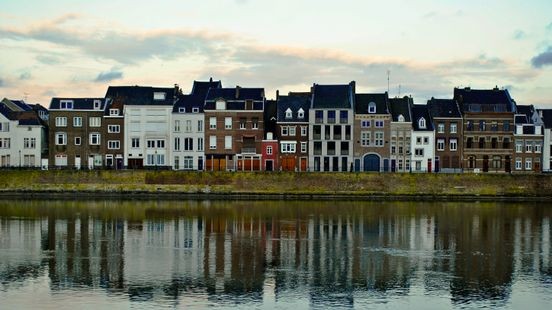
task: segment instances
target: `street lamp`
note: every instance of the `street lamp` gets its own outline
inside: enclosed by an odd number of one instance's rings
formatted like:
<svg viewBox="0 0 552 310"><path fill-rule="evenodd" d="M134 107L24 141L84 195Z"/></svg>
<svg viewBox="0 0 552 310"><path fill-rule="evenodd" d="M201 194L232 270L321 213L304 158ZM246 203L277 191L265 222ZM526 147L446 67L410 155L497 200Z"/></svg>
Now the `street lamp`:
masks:
<svg viewBox="0 0 552 310"><path fill-rule="evenodd" d="M21 150L19 150L19 168L21 168Z"/></svg>

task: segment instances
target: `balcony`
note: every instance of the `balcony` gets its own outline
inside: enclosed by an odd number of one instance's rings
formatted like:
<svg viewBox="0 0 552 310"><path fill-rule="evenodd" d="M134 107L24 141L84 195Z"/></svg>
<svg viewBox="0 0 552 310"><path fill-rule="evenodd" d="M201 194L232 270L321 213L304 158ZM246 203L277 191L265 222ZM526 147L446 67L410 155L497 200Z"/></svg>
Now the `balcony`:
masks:
<svg viewBox="0 0 552 310"><path fill-rule="evenodd" d="M256 148L254 147L243 147L241 150L241 154L256 154Z"/></svg>

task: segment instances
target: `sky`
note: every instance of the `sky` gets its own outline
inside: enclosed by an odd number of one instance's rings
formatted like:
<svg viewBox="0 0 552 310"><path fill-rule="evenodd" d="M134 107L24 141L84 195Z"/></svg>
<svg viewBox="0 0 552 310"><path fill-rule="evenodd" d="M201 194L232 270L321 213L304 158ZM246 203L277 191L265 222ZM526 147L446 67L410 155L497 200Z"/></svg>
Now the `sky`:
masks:
<svg viewBox="0 0 552 310"><path fill-rule="evenodd" d="M480 89L507 88L518 104L532 104L541 108L552 108L552 0L486 0L416 0L359 1L299 0L213 0L191 1L183 0L131 1L126 0L94 1L64 0L49 1L33 0L0 0L0 96L49 106L52 97L103 97L109 85L180 86L185 93L190 92L193 80L221 79L224 87L265 87L266 98L275 98L275 92L306 91L314 84L345 84L356 80L357 92L384 92L388 90L391 97L411 95L416 103L424 103L431 98L451 98L454 87L470 87Z"/></svg>

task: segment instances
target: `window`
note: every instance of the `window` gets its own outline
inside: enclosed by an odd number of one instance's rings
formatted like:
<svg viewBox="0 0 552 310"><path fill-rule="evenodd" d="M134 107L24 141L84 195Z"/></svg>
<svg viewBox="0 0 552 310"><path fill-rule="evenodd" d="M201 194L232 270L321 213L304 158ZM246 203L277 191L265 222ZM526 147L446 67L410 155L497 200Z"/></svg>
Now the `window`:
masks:
<svg viewBox="0 0 552 310"><path fill-rule="evenodd" d="M525 170L532 170L532 159L530 158L526 158L525 165Z"/></svg>
<svg viewBox="0 0 552 310"><path fill-rule="evenodd" d="M313 154L316 155L321 155L322 153L322 142L314 142L313 146L314 146Z"/></svg>
<svg viewBox="0 0 552 310"><path fill-rule="evenodd" d="M120 131L120 125L108 125L108 133L119 133Z"/></svg>
<svg viewBox="0 0 552 310"><path fill-rule="evenodd" d="M416 148L415 151L415 156L424 156L424 149L422 148Z"/></svg>
<svg viewBox="0 0 552 310"><path fill-rule="evenodd" d="M225 136L225 149L232 149L232 136Z"/></svg>
<svg viewBox="0 0 552 310"><path fill-rule="evenodd" d="M197 150L199 151L203 151L204 149L204 141L203 137L199 137L197 140Z"/></svg>
<svg viewBox="0 0 552 310"><path fill-rule="evenodd" d="M404 122L405 120L404 116L401 114L399 114L398 118L398 122Z"/></svg>
<svg viewBox="0 0 552 310"><path fill-rule="evenodd" d="M266 149L266 153L267 155L271 155L273 154L273 150L272 146L267 146Z"/></svg>
<svg viewBox="0 0 552 310"><path fill-rule="evenodd" d="M244 129L246 129L246 118L240 118L239 123L239 128L243 130Z"/></svg>
<svg viewBox="0 0 552 310"><path fill-rule="evenodd" d="M75 137L74 140L74 144L77 145L81 145L81 137Z"/></svg>
<svg viewBox="0 0 552 310"><path fill-rule="evenodd" d="M522 159L518 157L517 159L516 157L515 164L515 169L517 170L521 170L522 168Z"/></svg>
<svg viewBox="0 0 552 310"><path fill-rule="evenodd" d="M55 120L56 127L66 127L67 125L67 117L56 117Z"/></svg>
<svg viewBox="0 0 552 310"><path fill-rule="evenodd" d="M166 96L166 93L164 92L154 92L153 97L154 100L165 100Z"/></svg>
<svg viewBox="0 0 552 310"><path fill-rule="evenodd" d="M375 127L378 128L383 128L384 126L384 121L382 120L375 120Z"/></svg>
<svg viewBox="0 0 552 310"><path fill-rule="evenodd" d="M193 151L193 138L185 138L184 141L184 151Z"/></svg>
<svg viewBox="0 0 552 310"><path fill-rule="evenodd" d="M183 107L179 107L178 110L179 113L185 113L186 111L187 110Z"/></svg>
<svg viewBox="0 0 552 310"><path fill-rule="evenodd" d="M223 100L217 100L216 103L216 110L225 110L226 108L226 102Z"/></svg>
<svg viewBox="0 0 552 310"><path fill-rule="evenodd" d="M232 129L232 118L230 117L225 117L225 129Z"/></svg>
<svg viewBox="0 0 552 310"><path fill-rule="evenodd" d="M73 117L73 127L82 127L82 117Z"/></svg>
<svg viewBox="0 0 552 310"><path fill-rule="evenodd" d="M216 117L210 117L209 121L210 129L215 129L217 128L217 124L216 124L217 122Z"/></svg>
<svg viewBox="0 0 552 310"><path fill-rule="evenodd" d="M449 145L450 151L457 151L457 139L455 138L451 138L450 141Z"/></svg>
<svg viewBox="0 0 552 310"><path fill-rule="evenodd" d="M73 109L73 101L71 100L60 100L60 109L64 110L68 110Z"/></svg>
<svg viewBox="0 0 552 310"><path fill-rule="evenodd" d="M415 161L415 170L417 171L421 171L421 161Z"/></svg>
<svg viewBox="0 0 552 310"><path fill-rule="evenodd" d="M252 118L252 129L256 129L260 128L258 126L259 119L257 118Z"/></svg>
<svg viewBox="0 0 552 310"><path fill-rule="evenodd" d="M315 123L323 123L323 111L321 110L315 110Z"/></svg>
<svg viewBox="0 0 552 310"><path fill-rule="evenodd" d="M369 102L368 107L368 113L372 114L376 113L376 104L373 102Z"/></svg>
<svg viewBox="0 0 552 310"><path fill-rule="evenodd" d="M29 167L35 166L35 155L24 155L24 166Z"/></svg>
<svg viewBox="0 0 552 310"><path fill-rule="evenodd" d="M119 114L119 110L117 109L110 109L110 116L118 116Z"/></svg>
<svg viewBox="0 0 552 310"><path fill-rule="evenodd" d="M510 124L509 120L505 120L503 123L503 131L510 131Z"/></svg>
<svg viewBox="0 0 552 310"><path fill-rule="evenodd" d="M187 170L193 169L193 156L184 156L183 163L183 168Z"/></svg>
<svg viewBox="0 0 552 310"><path fill-rule="evenodd" d="M421 143L422 145L422 138L421 137L417 137L416 140L416 144L420 145Z"/></svg>
<svg viewBox="0 0 552 310"><path fill-rule="evenodd" d="M453 134L457 133L457 123L450 123L450 133Z"/></svg>
<svg viewBox="0 0 552 310"><path fill-rule="evenodd" d="M361 134L361 146L370 146L371 132L367 131L362 131Z"/></svg>
<svg viewBox="0 0 552 310"><path fill-rule="evenodd" d="M288 126L282 126L281 129L281 135L284 136L288 136Z"/></svg>
<svg viewBox="0 0 552 310"><path fill-rule="evenodd" d="M290 126L289 129L289 136L295 136L296 134L296 126Z"/></svg>
<svg viewBox="0 0 552 310"><path fill-rule="evenodd" d="M181 145L180 141L181 143L180 137L175 137L174 140L174 150L176 151L180 151L181 149Z"/></svg>
<svg viewBox="0 0 552 310"><path fill-rule="evenodd" d="M313 139L316 140L320 140L321 138L321 126L319 125L314 125L313 128Z"/></svg>
<svg viewBox="0 0 552 310"><path fill-rule="evenodd" d="M347 141L342 141L340 144L341 151L341 155L349 155L349 142Z"/></svg>
<svg viewBox="0 0 552 310"><path fill-rule="evenodd" d="M179 156L174 156L174 169L177 170L179 169Z"/></svg>
<svg viewBox="0 0 552 310"><path fill-rule="evenodd" d="M67 137L66 133L56 133L56 143L54 144L59 145L66 145L67 143Z"/></svg>
<svg viewBox="0 0 552 310"><path fill-rule="evenodd" d="M485 131L486 129L486 122L484 120L480 120L479 123L479 131Z"/></svg>
<svg viewBox="0 0 552 310"><path fill-rule="evenodd" d="M131 147L134 148L139 148L140 146L140 139L138 138L131 138Z"/></svg>
<svg viewBox="0 0 552 310"><path fill-rule="evenodd" d="M120 141L118 140L109 140L108 143L108 149L120 149Z"/></svg>
<svg viewBox="0 0 552 310"><path fill-rule="evenodd" d="M199 107L193 107L192 109L192 113L199 113Z"/></svg>
<svg viewBox="0 0 552 310"><path fill-rule="evenodd" d="M201 133L202 131L203 133L203 120L198 120L197 125L197 132Z"/></svg>
<svg viewBox="0 0 552 310"><path fill-rule="evenodd" d="M348 123L348 111L344 110L340 111L340 123L345 124L343 123Z"/></svg>
<svg viewBox="0 0 552 310"><path fill-rule="evenodd" d="M3 132L9 132L9 122L4 122L6 123L0 123L0 131Z"/></svg>
<svg viewBox="0 0 552 310"><path fill-rule="evenodd" d="M186 120L185 132L189 133L192 132L192 120Z"/></svg>
<svg viewBox="0 0 552 310"><path fill-rule="evenodd" d="M425 144L429 144L429 138L427 137L423 137L423 143Z"/></svg>
<svg viewBox="0 0 552 310"><path fill-rule="evenodd" d="M375 145L380 147L384 145L384 133L382 132L375 132Z"/></svg>
<svg viewBox="0 0 552 310"><path fill-rule="evenodd" d="M526 142L525 147L525 152L528 153L532 153L533 149L533 144L530 142Z"/></svg>
<svg viewBox="0 0 552 310"><path fill-rule="evenodd" d="M370 121L368 120L361 120L361 128L369 128L370 126Z"/></svg>
<svg viewBox="0 0 552 310"><path fill-rule="evenodd" d="M90 117L89 120L89 126L92 127L100 127L101 125L101 117Z"/></svg>
<svg viewBox="0 0 552 310"><path fill-rule="evenodd" d="M426 122L425 117L424 119L423 117L418 120L418 125L420 129L425 129L426 127Z"/></svg>
<svg viewBox="0 0 552 310"><path fill-rule="evenodd" d="M24 138L24 148L28 149L32 149L36 148L36 138Z"/></svg>
<svg viewBox="0 0 552 310"><path fill-rule="evenodd" d="M308 126L301 126L301 136L307 136L308 134Z"/></svg>
<svg viewBox="0 0 552 310"><path fill-rule="evenodd" d="M155 140L147 140L147 148L151 149L154 148L155 148Z"/></svg>
<svg viewBox="0 0 552 310"><path fill-rule="evenodd" d="M396 154L397 147L396 146L396 142L392 142L391 145L391 154L394 155Z"/></svg>
<svg viewBox="0 0 552 310"><path fill-rule="evenodd" d="M97 110L101 109L101 100L94 100L93 105L94 105L94 109Z"/></svg>
<svg viewBox="0 0 552 310"><path fill-rule="evenodd" d="M298 115L298 119L304 119L304 110L301 108L300 108L297 113Z"/></svg>
<svg viewBox="0 0 552 310"><path fill-rule="evenodd" d="M495 131L494 132L498 131L498 123L494 122L492 122L491 125L491 131Z"/></svg>
<svg viewBox="0 0 552 310"><path fill-rule="evenodd" d="M307 153L307 144L308 146L307 142L301 142L300 146L301 148L301 153Z"/></svg>
<svg viewBox="0 0 552 310"><path fill-rule="evenodd" d="M472 131L473 129L473 122L474 121L468 120L466 124L466 130L468 131Z"/></svg>
<svg viewBox="0 0 552 310"><path fill-rule="evenodd" d="M175 120L174 123L174 132L180 132L180 120Z"/></svg>
<svg viewBox="0 0 552 310"><path fill-rule="evenodd" d="M541 153L542 149L542 145L540 143L536 143L534 146L534 152L537 153Z"/></svg>
<svg viewBox="0 0 552 310"><path fill-rule="evenodd" d="M10 138L0 138L0 148L10 148Z"/></svg>
<svg viewBox="0 0 552 310"><path fill-rule="evenodd" d="M92 133L91 132L89 140L90 138L89 144L92 145L100 145L100 133Z"/></svg>
<svg viewBox="0 0 552 310"><path fill-rule="evenodd" d="M443 139L437 139L437 150L440 151L444 151L445 149L445 140Z"/></svg>
<svg viewBox="0 0 552 310"><path fill-rule="evenodd" d="M165 140L159 140L155 141L157 142L157 148L164 148L165 146Z"/></svg>
<svg viewBox="0 0 552 310"><path fill-rule="evenodd" d="M284 153L295 153L296 151L296 143L294 142L282 142L281 145L281 152Z"/></svg>
<svg viewBox="0 0 552 310"><path fill-rule="evenodd" d="M216 149L217 147L217 141L216 136L210 136L210 149Z"/></svg>
<svg viewBox="0 0 552 310"><path fill-rule="evenodd" d="M327 154L330 155L335 155L336 153L336 145L334 141L331 141L327 142Z"/></svg>
<svg viewBox="0 0 552 310"><path fill-rule="evenodd" d="M292 111L289 107L285 112L285 119L291 119L292 117Z"/></svg>
<svg viewBox="0 0 552 310"><path fill-rule="evenodd" d="M329 110L327 113L327 122L330 123L335 123L336 121L336 111L334 110Z"/></svg>
<svg viewBox="0 0 552 310"><path fill-rule="evenodd" d="M445 124L443 123L438 123L437 130L438 133L444 133L445 131Z"/></svg>
<svg viewBox="0 0 552 310"><path fill-rule="evenodd" d="M492 168L496 169L500 169L502 165L502 160L500 156L493 156L492 163Z"/></svg>
<svg viewBox="0 0 552 310"><path fill-rule="evenodd" d="M55 155L55 166L67 166L67 155Z"/></svg>

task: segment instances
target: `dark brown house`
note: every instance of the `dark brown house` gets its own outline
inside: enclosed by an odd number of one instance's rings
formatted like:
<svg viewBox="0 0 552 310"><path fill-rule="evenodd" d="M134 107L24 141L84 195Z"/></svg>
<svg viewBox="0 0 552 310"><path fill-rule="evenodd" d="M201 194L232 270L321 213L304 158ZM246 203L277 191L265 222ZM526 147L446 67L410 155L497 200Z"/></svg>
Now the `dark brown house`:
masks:
<svg viewBox="0 0 552 310"><path fill-rule="evenodd" d="M124 169L124 115L123 111L124 105L124 99L118 97L112 100L108 100L104 115L104 120L103 125L105 132L105 145L106 143L105 152L105 167L108 169Z"/></svg>
<svg viewBox="0 0 552 310"><path fill-rule="evenodd" d="M261 146L264 134L264 121L263 114L265 101L264 88L243 88L238 86L234 88L210 88L207 94L204 107L205 119L205 143L206 171L230 170L247 171L258 171L262 169L262 153Z"/></svg>
<svg viewBox="0 0 552 310"><path fill-rule="evenodd" d="M427 105L435 130L435 172L462 172L462 152L463 148L462 123L462 115L456 101L452 99L437 99L433 98L428 101Z"/></svg>
<svg viewBox="0 0 552 310"><path fill-rule="evenodd" d="M290 93L286 96L278 96L277 101L277 118L276 135L279 141L279 161L280 165L279 169L283 171L307 171L308 167L308 145L309 139L308 135L309 121L309 110L311 102L311 95L308 91L304 93Z"/></svg>
<svg viewBox="0 0 552 310"><path fill-rule="evenodd" d="M50 113L49 120L49 164L58 168L68 168L79 169L84 168L91 169L104 167L105 163L104 158L107 148L105 136L104 117L107 99L101 98L52 98L49 109Z"/></svg>
<svg viewBox="0 0 552 310"><path fill-rule="evenodd" d="M508 90L502 90L496 88L488 90L479 90L468 88L454 88L454 98L458 103L463 114L463 146L464 150L463 163L464 171L471 172L512 172L514 115L516 108L515 102L510 96Z"/></svg>

